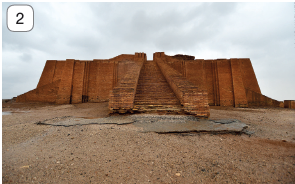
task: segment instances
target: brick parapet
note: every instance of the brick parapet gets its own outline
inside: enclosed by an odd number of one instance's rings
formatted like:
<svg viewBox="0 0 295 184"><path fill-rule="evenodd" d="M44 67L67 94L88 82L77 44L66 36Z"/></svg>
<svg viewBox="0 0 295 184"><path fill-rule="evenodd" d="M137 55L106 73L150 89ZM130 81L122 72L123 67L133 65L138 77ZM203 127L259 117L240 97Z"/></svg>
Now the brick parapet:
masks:
<svg viewBox="0 0 295 184"><path fill-rule="evenodd" d="M180 101L183 107L183 110L187 113L192 114L198 117L204 118L208 118L210 115L210 111L208 103L208 96L206 90L202 90L197 87L190 82L178 72L167 64L165 62L165 54L163 53L155 53L154 56L154 60L158 65L161 71L162 72L171 88L174 92L177 97Z"/></svg>
<svg viewBox="0 0 295 184"><path fill-rule="evenodd" d="M144 62L146 61L146 54L144 53L136 53L134 57L134 61L132 65L128 71L120 81L118 81L118 84L111 90L109 100L109 109L112 113L115 112L124 113L128 112L132 112L134 107L134 100L140 72Z"/></svg>
<svg viewBox="0 0 295 184"><path fill-rule="evenodd" d="M165 62L174 69L179 72L182 76L186 77L186 61L194 61L192 60L188 60L193 58L189 57L179 57L169 56L164 54L163 57L165 58Z"/></svg>

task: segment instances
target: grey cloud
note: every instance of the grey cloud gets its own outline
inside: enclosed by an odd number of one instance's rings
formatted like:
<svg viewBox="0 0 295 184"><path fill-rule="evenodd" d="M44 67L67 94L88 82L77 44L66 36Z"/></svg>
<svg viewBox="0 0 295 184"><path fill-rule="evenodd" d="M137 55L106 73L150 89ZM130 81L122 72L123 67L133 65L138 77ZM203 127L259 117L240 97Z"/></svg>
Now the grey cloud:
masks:
<svg viewBox="0 0 295 184"><path fill-rule="evenodd" d="M37 84L46 60L51 59L63 60L72 58L77 59L91 59L110 58L123 53L146 52L148 55L148 59L152 59L152 52L163 51L167 53L180 53L194 55L198 58L213 59L217 58L244 57L250 58L257 76L262 92L271 97L279 100L295 98L295 89L292 85L295 77L292 71L295 56L294 52L293 3L23 3L29 4L34 8L35 20L34 28L31 32L23 33L10 32L6 25L6 9L11 3L2 3L2 48L3 98L9 98L33 89Z"/></svg>
<svg viewBox="0 0 295 184"><path fill-rule="evenodd" d="M23 53L20 57L21 60L25 62L28 62L32 61L32 56L31 55L27 53Z"/></svg>

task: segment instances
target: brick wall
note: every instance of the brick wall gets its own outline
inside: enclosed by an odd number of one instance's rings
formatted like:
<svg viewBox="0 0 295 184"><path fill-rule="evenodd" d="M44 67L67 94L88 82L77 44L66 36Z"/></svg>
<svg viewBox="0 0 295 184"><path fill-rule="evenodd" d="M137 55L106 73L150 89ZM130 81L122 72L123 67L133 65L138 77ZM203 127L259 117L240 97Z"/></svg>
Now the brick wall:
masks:
<svg viewBox="0 0 295 184"><path fill-rule="evenodd" d="M56 61L55 69L54 71L53 80L51 81L55 82L54 81L62 79L62 75L66 61L65 60L63 61Z"/></svg>
<svg viewBox="0 0 295 184"><path fill-rule="evenodd" d="M185 72L186 76L185 77L196 86L200 88L201 89L203 89L205 84L205 74L204 65L204 61L203 59L199 59L197 60L191 60L185 61Z"/></svg>
<svg viewBox="0 0 295 184"><path fill-rule="evenodd" d="M96 93L98 102L99 101L108 101L110 92L112 90L113 86L113 80L114 74L113 76L114 66L114 62L98 62L97 73L97 77L96 81L97 81L96 85L98 86L97 92Z"/></svg>
<svg viewBox="0 0 295 184"><path fill-rule="evenodd" d="M205 75L204 82L205 86L203 86L207 89L208 97L208 104L212 106L217 105L216 88L216 81L219 81L215 79L216 74L216 70L214 70L214 63L216 66L216 60L213 64L213 60L204 60L204 71ZM219 100L219 97L218 98Z"/></svg>
<svg viewBox="0 0 295 184"><path fill-rule="evenodd" d="M47 60L44 68L40 78L39 83L38 82L37 88L42 86L53 82L54 71L55 71L56 60Z"/></svg>
<svg viewBox="0 0 295 184"><path fill-rule="evenodd" d="M89 70L88 85L88 89L87 94L88 98L88 102L95 102L99 101L97 94L98 88L101 87L97 85L97 80L98 66L98 62L90 62L89 65Z"/></svg>
<svg viewBox="0 0 295 184"><path fill-rule="evenodd" d="M54 82L60 80L57 95L54 101L59 104L89 102L96 102L107 101L109 98L109 93L112 88L116 86L119 80L127 73L130 66L130 62L137 60L138 56L134 55L123 54L110 59L95 60L91 61L87 60L83 61L75 60L58 61L54 60L48 60L46 63L38 84L36 90L31 91L25 95L20 95L18 101L53 101L51 100L45 99L46 96L39 95L39 98L35 97L40 87Z"/></svg>
<svg viewBox="0 0 295 184"><path fill-rule="evenodd" d="M288 108L295 109L295 100L284 100L284 108Z"/></svg>
<svg viewBox="0 0 295 184"><path fill-rule="evenodd" d="M238 59L230 59L231 70L232 74L233 89L234 101L234 106L237 107L248 107L248 104L246 96L245 88L243 84L243 81L241 73L240 63Z"/></svg>
<svg viewBox="0 0 295 184"><path fill-rule="evenodd" d="M72 86L73 73L74 65L74 59L67 59L65 63L64 68L62 74L61 80L59 86L56 103L59 104L68 104L71 102Z"/></svg>
<svg viewBox="0 0 295 184"><path fill-rule="evenodd" d="M234 102L232 76L231 72L232 73L230 65L230 61L226 59L219 59L217 60L218 78L219 87L220 97L220 106L234 106Z"/></svg>
<svg viewBox="0 0 295 184"><path fill-rule="evenodd" d="M249 59L228 59L206 60L199 59L193 60L189 60L193 58L191 57L183 58L179 56L168 56L161 52L163 58L167 64L176 70L194 84L198 87L204 90L207 90L208 96L208 101L209 105L225 106L246 107L248 106L244 84L244 80L253 90L260 91L251 63ZM242 71L245 69L242 67L246 67L246 72Z"/></svg>
<svg viewBox="0 0 295 184"><path fill-rule="evenodd" d="M214 104L218 106L220 106L220 93L219 80L217 60L212 60L212 66L211 64L212 68L212 72L213 82L214 98Z"/></svg>
<svg viewBox="0 0 295 184"><path fill-rule="evenodd" d="M89 102L96 102L107 101L110 97L110 92L113 88L112 95L113 100L112 102L115 108L132 108L134 100L134 93L136 90L138 78L142 64L146 59L145 53L135 53L135 55L123 54L110 59L103 59L90 61L68 60L64 61L48 60L46 63L38 84L36 89L28 92L22 95L18 96L17 101L27 102L25 101L55 102L59 104ZM154 58L159 61L166 79L170 81L170 86L182 101L193 98L206 99L209 105L242 107L253 106L283 106L283 103L269 98L263 95L262 96L250 59L246 58L242 59L227 59L207 60L199 59L193 60L195 56L180 55L168 56L163 52L154 53ZM193 103L204 103L202 101ZM170 73L166 71L163 68L167 69ZM187 86L187 90L183 89ZM190 104L191 108L194 105ZM189 96L190 92L192 96Z"/></svg>
<svg viewBox="0 0 295 184"><path fill-rule="evenodd" d="M180 57L181 58L170 56L165 55L165 57L164 55L167 64L168 64L174 69L184 76L186 76L185 72L186 70L185 61L184 59Z"/></svg>
<svg viewBox="0 0 295 184"><path fill-rule="evenodd" d="M85 64L84 68L83 81L82 99L83 104L84 102L88 102L88 95L89 81L90 65L90 63L93 61L83 61Z"/></svg>
<svg viewBox="0 0 295 184"><path fill-rule="evenodd" d="M18 96L16 100L16 102L43 102L54 103L56 102L57 94L59 88L59 84L61 80L58 80L54 82L49 84L43 85L40 87L23 94Z"/></svg>
<svg viewBox="0 0 295 184"><path fill-rule="evenodd" d="M75 104L76 103L82 103L82 96L84 80L84 76L85 62L77 61L76 59L74 67L73 80L72 84L73 82L72 96L71 103Z"/></svg>
<svg viewBox="0 0 295 184"><path fill-rule="evenodd" d="M202 89L207 90L208 94L208 101L209 105L235 106L238 107L246 107L247 105L246 97L242 82L242 77L240 72L240 67L235 67L232 69L230 60L204 60L200 59L192 60L188 60L192 58L190 56L185 60L179 60L183 58L171 56L165 56L166 61L169 65L180 73L185 77L191 82ZM234 95L234 90L236 90L236 95ZM221 80L221 85L218 84ZM237 69L239 71L235 72ZM235 80L235 85L233 84Z"/></svg>
<svg viewBox="0 0 295 184"><path fill-rule="evenodd" d="M245 88L250 89L250 90L261 94L260 87L259 87L257 79L252 66L251 62L249 58L241 58L239 59L240 63L240 68L243 70L241 70L243 82Z"/></svg>
<svg viewBox="0 0 295 184"><path fill-rule="evenodd" d="M253 91L249 89L246 89L246 94L249 107L250 106L264 106L279 107L283 107L283 102L278 101L270 98L266 96L259 93Z"/></svg>
<svg viewBox="0 0 295 184"><path fill-rule="evenodd" d="M128 70L132 67L134 63L134 59L130 60L121 61L117 62L117 78L116 83L120 81L125 75L127 72L128 74Z"/></svg>

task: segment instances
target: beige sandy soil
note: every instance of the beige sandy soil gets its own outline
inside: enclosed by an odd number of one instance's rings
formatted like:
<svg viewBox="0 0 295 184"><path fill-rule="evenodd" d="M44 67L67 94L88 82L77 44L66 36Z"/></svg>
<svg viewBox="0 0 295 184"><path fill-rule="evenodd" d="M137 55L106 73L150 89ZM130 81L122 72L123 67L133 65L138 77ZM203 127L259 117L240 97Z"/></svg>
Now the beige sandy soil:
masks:
<svg viewBox="0 0 295 184"><path fill-rule="evenodd" d="M10 102L3 104L3 111L13 111L11 115L2 115L2 183L9 183L295 183L295 110L279 108L249 108L245 109L227 108L211 108L211 119L237 119L245 123L249 126L248 130L256 132L250 137L246 135L233 135L229 134L215 135L208 133L162 134L152 133L141 133L139 128L131 124L125 125L90 125L63 127L59 126L35 125L36 122L58 117L62 119L66 116L97 118L108 116L107 103L89 103L73 105L31 104L18 104Z"/></svg>

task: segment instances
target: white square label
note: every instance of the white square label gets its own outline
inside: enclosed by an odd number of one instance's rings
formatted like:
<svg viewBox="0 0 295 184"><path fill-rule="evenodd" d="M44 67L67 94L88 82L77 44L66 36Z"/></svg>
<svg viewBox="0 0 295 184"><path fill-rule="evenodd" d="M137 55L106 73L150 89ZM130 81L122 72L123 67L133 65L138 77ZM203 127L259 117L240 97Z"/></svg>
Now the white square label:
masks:
<svg viewBox="0 0 295 184"><path fill-rule="evenodd" d="M26 32L32 30L34 25L34 12L32 7L28 5L12 5L8 7L7 12L7 26L10 31L19 32Z"/></svg>

